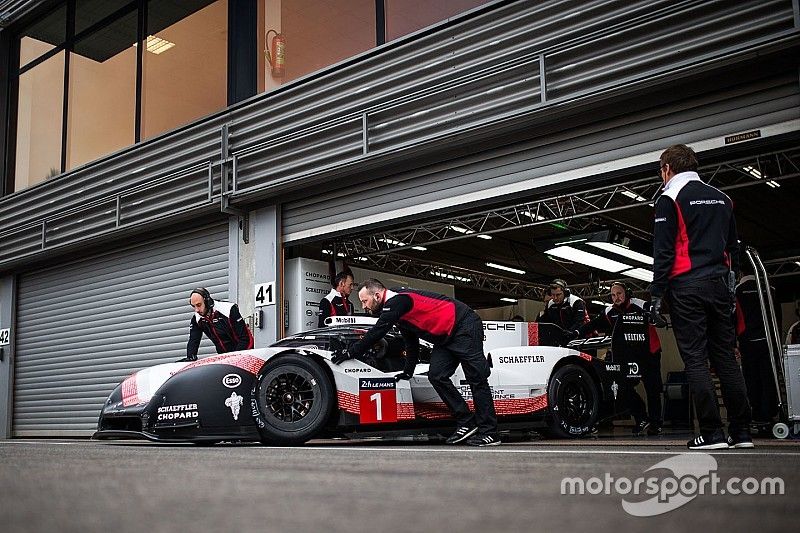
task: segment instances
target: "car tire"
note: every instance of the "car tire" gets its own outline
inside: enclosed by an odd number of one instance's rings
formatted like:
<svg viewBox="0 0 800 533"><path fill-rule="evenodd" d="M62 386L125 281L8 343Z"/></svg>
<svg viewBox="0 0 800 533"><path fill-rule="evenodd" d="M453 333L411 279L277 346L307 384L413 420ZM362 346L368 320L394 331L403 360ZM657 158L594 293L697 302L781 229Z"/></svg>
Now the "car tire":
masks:
<svg viewBox="0 0 800 533"><path fill-rule="evenodd" d="M252 410L262 442L267 444L288 445L301 444L315 437L327 424L334 406L334 388L326 371L315 361L307 356L289 354L267 362L259 373L252 394Z"/></svg>
<svg viewBox="0 0 800 533"><path fill-rule="evenodd" d="M552 436L558 438L576 438L589 432L596 422L598 417L600 398L597 386L587 371L579 365L567 364L557 369L551 377L548 389L548 433Z"/></svg>

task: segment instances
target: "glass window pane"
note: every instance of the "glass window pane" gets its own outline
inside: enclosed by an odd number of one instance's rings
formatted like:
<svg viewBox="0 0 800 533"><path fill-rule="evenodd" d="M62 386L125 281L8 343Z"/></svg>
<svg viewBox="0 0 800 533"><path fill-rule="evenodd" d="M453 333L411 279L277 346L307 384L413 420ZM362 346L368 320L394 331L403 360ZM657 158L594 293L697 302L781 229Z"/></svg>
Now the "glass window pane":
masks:
<svg viewBox="0 0 800 533"><path fill-rule="evenodd" d="M384 0L386 20L386 38L387 42L416 31L486 3L491 0L440 0L433 2L429 0Z"/></svg>
<svg viewBox="0 0 800 533"><path fill-rule="evenodd" d="M148 4L148 40L143 57L142 124L142 139L149 138L225 108L227 103L227 1L151 0Z"/></svg>
<svg viewBox="0 0 800 533"><path fill-rule="evenodd" d="M61 141L62 129L64 52L62 51L28 71L20 75L17 115L15 178L15 192L24 189L60 173L61 161Z"/></svg>
<svg viewBox="0 0 800 533"><path fill-rule="evenodd" d="M134 143L136 59L137 15L135 11L77 42L70 58L69 92L67 130L67 169L73 168Z"/></svg>
<svg viewBox="0 0 800 533"><path fill-rule="evenodd" d="M23 31L20 35L20 63L21 67L64 42L66 38L66 5L62 6L43 18L37 21Z"/></svg>
<svg viewBox="0 0 800 533"><path fill-rule="evenodd" d="M130 0L77 0L76 4L75 23L75 35L77 36L82 32L127 5L132 5L133 12L135 12L135 3Z"/></svg>
<svg viewBox="0 0 800 533"><path fill-rule="evenodd" d="M263 0L259 10L261 18L259 40L259 73L263 73L263 83L260 79L259 90L269 90L375 47L376 40L375 23L375 0ZM272 44L277 31L284 40L284 58L282 75L279 66L270 64L266 58L265 48L269 47L271 56L279 55ZM275 32L267 34L271 29Z"/></svg>

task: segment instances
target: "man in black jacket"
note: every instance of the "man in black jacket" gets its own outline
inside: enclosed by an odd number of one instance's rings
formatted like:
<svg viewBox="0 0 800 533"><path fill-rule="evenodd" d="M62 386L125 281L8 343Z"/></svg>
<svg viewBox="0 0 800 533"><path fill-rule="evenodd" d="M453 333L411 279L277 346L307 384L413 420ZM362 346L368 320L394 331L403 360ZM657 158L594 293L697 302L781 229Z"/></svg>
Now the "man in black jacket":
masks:
<svg viewBox="0 0 800 533"><path fill-rule="evenodd" d="M325 327L325 319L332 316L344 316L353 315L354 309L353 304L348 300L354 284L354 278L352 272L346 270L337 274L333 281L333 287L329 293L320 301L319 308L319 316L318 327Z"/></svg>
<svg viewBox="0 0 800 533"><path fill-rule="evenodd" d="M549 290L545 297L545 308L538 316L535 322L555 324L565 330L564 341L572 340L571 334L589 321L589 316L584 301L577 296L572 295L565 281L560 279L556 279L549 285Z"/></svg>
<svg viewBox="0 0 800 533"><path fill-rule="evenodd" d="M630 411L635 423L633 430L634 435L659 435L662 431L662 406L661 397L663 386L661 371L661 345L656 329L647 319L651 303L629 296L627 286L621 282L614 282L610 288L612 305L605 308L605 311L574 332L573 337L583 337L595 331L612 335L613 363L634 363L638 366L647 397L647 409L635 388L640 379L624 378L623 383L619 384L621 399Z"/></svg>
<svg viewBox="0 0 800 533"><path fill-rule="evenodd" d="M698 163L694 152L686 145L675 145L664 151L660 158L660 174L666 186L655 204L654 235L654 278L650 289L653 316L659 317L662 296L668 298L675 336L693 396L701 434L687 443L689 449L753 448L749 430L751 412L743 376L734 356L735 338L733 316L735 275L739 266L739 246L731 199L719 190L702 182L697 173ZM729 438L725 437L714 387L708 365L710 360L719 378L729 421Z"/></svg>
<svg viewBox="0 0 800 533"><path fill-rule="evenodd" d="M222 301L215 302L207 289L201 287L193 290L190 295L190 304L195 311L191 319L186 361L192 361L197 360L197 354L203 333L214 343L218 354L242 350L252 349L254 345L253 336L244 321L236 304Z"/></svg>
<svg viewBox="0 0 800 533"><path fill-rule="evenodd" d="M479 316L464 303L440 294L406 288L389 290L379 280L369 279L363 283L359 291L359 298L365 309L378 318L376 324L358 341L345 350L335 352L331 362L337 364L354 357L359 357L397 325L403 337L406 348L406 367L397 379L410 379L419 359L419 338L434 344L427 378L456 419L459 428L447 439L448 444L465 443L475 446L493 446L501 444L497 432L497 422L491 390L488 381L490 370L483 348L483 325ZM467 403L450 379L460 363L471 390L475 413L470 412Z"/></svg>

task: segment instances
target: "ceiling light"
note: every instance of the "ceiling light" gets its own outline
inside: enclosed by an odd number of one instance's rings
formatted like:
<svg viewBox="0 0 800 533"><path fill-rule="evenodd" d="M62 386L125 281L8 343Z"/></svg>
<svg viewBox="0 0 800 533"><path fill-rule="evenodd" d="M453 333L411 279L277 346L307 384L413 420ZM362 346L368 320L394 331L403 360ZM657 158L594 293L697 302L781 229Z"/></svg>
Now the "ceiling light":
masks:
<svg viewBox="0 0 800 533"><path fill-rule="evenodd" d="M771 180L770 180L766 182L767 185L773 188L777 188L781 186L780 185L777 181Z"/></svg>
<svg viewBox="0 0 800 533"><path fill-rule="evenodd" d="M478 234L477 237L478 238L486 240L491 240L492 238L492 236L483 234Z"/></svg>
<svg viewBox="0 0 800 533"><path fill-rule="evenodd" d="M368 258L364 256L360 256L355 258L356 260L364 262L369 260L368 259Z"/></svg>
<svg viewBox="0 0 800 533"><path fill-rule="evenodd" d="M322 252L323 254L330 255L332 254L331 250L325 249L323 249Z"/></svg>
<svg viewBox="0 0 800 533"><path fill-rule="evenodd" d="M502 301L510 303L514 303L514 304L518 303L518 300L516 299L504 297L500 298L500 300L501 301Z"/></svg>
<svg viewBox="0 0 800 533"><path fill-rule="evenodd" d="M597 300L592 300L590 303L601 306L605 306L608 305L604 302Z"/></svg>
<svg viewBox="0 0 800 533"><path fill-rule="evenodd" d="M486 262L485 265L489 267L510 272L522 275L526 274L526 271L519 269L511 267L490 262Z"/></svg>
<svg viewBox="0 0 800 533"><path fill-rule="evenodd" d="M757 169L753 167L748 165L741 168L753 176L758 179L762 179L763 177L762 173Z"/></svg>
<svg viewBox="0 0 800 533"><path fill-rule="evenodd" d="M466 234L471 234L475 232L473 231L459 226L449 225L448 228L459 233Z"/></svg>
<svg viewBox="0 0 800 533"><path fill-rule="evenodd" d="M451 274L439 271L432 271L431 274L441 278L460 281L466 283L470 283L472 280L469 278L461 276Z"/></svg>
<svg viewBox="0 0 800 533"><path fill-rule="evenodd" d="M166 51L175 46L175 44L167 40L151 35L149 35L146 40L146 50L156 55L160 54ZM134 43L134 47L138 45L138 43Z"/></svg>
<svg viewBox="0 0 800 533"><path fill-rule="evenodd" d="M532 219L538 221L542 221L547 219L543 216L539 215L535 215L529 211L522 211L521 214L526 216Z"/></svg>
<svg viewBox="0 0 800 533"><path fill-rule="evenodd" d="M649 282L653 282L653 272L649 270L642 268L635 268L621 273L625 276L644 281Z"/></svg>
<svg viewBox="0 0 800 533"><path fill-rule="evenodd" d="M795 261L795 264L798 266L800 266L800 261Z"/></svg>
<svg viewBox="0 0 800 533"><path fill-rule="evenodd" d="M615 243L601 242L589 242L588 245L610 252L650 265L654 264L653 258L647 255L636 252Z"/></svg>
<svg viewBox="0 0 800 533"><path fill-rule="evenodd" d="M413 251L414 250L423 251L427 251L427 248L423 246L412 246Z"/></svg>
<svg viewBox="0 0 800 533"><path fill-rule="evenodd" d="M623 190L621 194L638 201L643 202L647 201L647 199L631 191L625 190Z"/></svg>
<svg viewBox="0 0 800 533"><path fill-rule="evenodd" d="M629 265L619 262L594 254L568 246L559 246L546 251L545 254L580 263L595 268L616 273L633 268Z"/></svg>
<svg viewBox="0 0 800 533"><path fill-rule="evenodd" d="M404 242L385 237L383 238L378 238L377 240L386 244L396 246L405 246L406 244Z"/></svg>
<svg viewBox="0 0 800 533"><path fill-rule="evenodd" d="M564 245L571 244L586 242L588 238L576 238L578 239L574 239L555 243L555 246L560 246Z"/></svg>

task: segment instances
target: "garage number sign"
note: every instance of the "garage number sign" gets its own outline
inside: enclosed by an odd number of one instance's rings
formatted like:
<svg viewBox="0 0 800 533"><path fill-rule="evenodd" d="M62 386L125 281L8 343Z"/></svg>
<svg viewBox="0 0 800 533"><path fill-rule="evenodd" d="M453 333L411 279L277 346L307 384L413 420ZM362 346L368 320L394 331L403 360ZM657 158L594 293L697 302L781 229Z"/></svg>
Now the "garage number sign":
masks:
<svg viewBox="0 0 800 533"><path fill-rule="evenodd" d="M257 284L255 286L255 307L275 305L275 282L273 281L267 283Z"/></svg>
<svg viewBox="0 0 800 533"><path fill-rule="evenodd" d="M0 346L6 345L10 344L10 329L6 328L7 329L0 329Z"/></svg>

